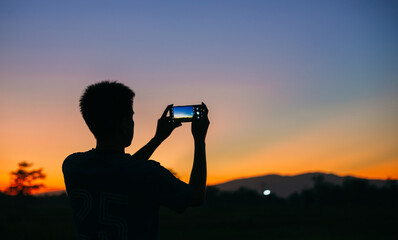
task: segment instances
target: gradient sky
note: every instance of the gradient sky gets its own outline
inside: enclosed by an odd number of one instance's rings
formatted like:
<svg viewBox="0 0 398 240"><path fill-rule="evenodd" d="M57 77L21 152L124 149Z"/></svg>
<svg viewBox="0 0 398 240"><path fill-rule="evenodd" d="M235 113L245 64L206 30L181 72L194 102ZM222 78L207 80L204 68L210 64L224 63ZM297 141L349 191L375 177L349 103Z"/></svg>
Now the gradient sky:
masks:
<svg viewBox="0 0 398 240"><path fill-rule="evenodd" d="M157 121L167 104L183 105L198 104L203 101L208 105L211 124L207 138L208 160L208 183L212 184L236 178L262 175L270 173L295 174L311 171L321 171L372 178L398 178L398 4L394 1L230 1L25 1L1 0L0 5L0 190L9 184L9 172L16 169L18 162L25 160L43 168L48 176L45 182L49 190L63 188L62 162L67 155L95 147L95 141L81 117L78 108L78 100L87 85L103 80L117 80L131 87L137 93L134 104L135 118L135 137L127 152L134 153L154 135ZM185 123L151 156L165 167L174 169L183 180L188 180L193 158L193 144L189 123Z"/></svg>

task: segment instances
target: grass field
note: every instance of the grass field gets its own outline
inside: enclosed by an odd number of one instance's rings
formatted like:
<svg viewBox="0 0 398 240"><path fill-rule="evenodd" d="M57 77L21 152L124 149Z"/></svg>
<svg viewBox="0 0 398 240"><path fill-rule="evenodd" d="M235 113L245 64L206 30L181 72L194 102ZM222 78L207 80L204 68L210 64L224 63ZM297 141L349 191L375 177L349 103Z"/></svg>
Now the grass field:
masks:
<svg viewBox="0 0 398 240"><path fill-rule="evenodd" d="M164 208L161 215L161 233L162 239L398 239L397 220L397 212L393 213L382 209L304 209L282 208L274 208L255 206L241 206L237 207L231 207L219 208L208 207L193 209L189 210L181 216L173 213Z"/></svg>
<svg viewBox="0 0 398 240"><path fill-rule="evenodd" d="M348 208L311 208L307 209L288 206L269 206L261 204L235 204L223 205L217 204L188 209L184 214L177 214L165 208L160 209L160 240L177 239L244 239L248 240L253 239L398 239L398 213L397 209L356 207ZM4 240L13 239L75 239L72 218L72 213L66 198L59 197L57 198L46 198L34 199L28 203L15 201L0 205L0 239Z"/></svg>

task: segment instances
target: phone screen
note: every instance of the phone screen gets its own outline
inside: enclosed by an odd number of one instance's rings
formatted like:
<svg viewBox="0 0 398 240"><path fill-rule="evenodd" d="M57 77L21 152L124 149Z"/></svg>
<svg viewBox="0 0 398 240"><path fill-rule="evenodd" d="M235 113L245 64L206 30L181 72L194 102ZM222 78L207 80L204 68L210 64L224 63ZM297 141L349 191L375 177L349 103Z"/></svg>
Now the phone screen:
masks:
<svg viewBox="0 0 398 240"><path fill-rule="evenodd" d="M177 119L182 119L193 118L194 116L194 111L193 106L176 106L178 107L173 107L173 113L174 119L179 120Z"/></svg>

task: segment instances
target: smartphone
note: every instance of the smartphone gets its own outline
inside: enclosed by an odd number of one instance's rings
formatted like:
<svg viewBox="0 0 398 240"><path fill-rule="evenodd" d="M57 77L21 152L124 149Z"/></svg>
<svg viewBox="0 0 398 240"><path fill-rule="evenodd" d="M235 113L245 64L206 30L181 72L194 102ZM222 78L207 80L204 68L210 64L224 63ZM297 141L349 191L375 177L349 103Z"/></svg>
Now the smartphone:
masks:
<svg viewBox="0 0 398 240"><path fill-rule="evenodd" d="M191 122L195 119L201 119L203 116L204 110L202 106L203 105L188 105L186 106L176 106L172 107L170 111L171 111L170 114L172 121L181 122Z"/></svg>

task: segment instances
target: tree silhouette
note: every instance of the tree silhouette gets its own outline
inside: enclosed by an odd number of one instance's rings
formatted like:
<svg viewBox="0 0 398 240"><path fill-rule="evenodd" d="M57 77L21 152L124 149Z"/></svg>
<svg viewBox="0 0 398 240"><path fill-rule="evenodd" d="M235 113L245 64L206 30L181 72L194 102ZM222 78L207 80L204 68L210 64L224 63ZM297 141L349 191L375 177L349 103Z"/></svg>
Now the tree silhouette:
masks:
<svg viewBox="0 0 398 240"><path fill-rule="evenodd" d="M28 169L34 164L23 161L23 162L18 163L18 169L10 173L11 177L11 182L9 187L5 191L6 194L13 195L19 195L26 196L31 195L35 191L45 187L45 185L41 183L35 184L34 182L40 179L45 179L46 175L42 172L43 170L42 168L29 171Z"/></svg>

